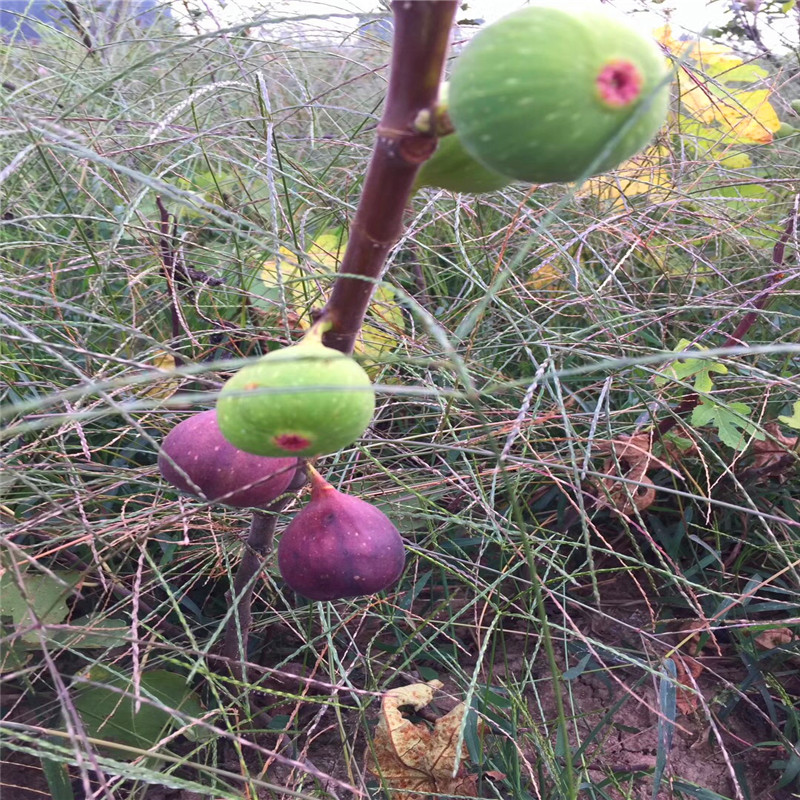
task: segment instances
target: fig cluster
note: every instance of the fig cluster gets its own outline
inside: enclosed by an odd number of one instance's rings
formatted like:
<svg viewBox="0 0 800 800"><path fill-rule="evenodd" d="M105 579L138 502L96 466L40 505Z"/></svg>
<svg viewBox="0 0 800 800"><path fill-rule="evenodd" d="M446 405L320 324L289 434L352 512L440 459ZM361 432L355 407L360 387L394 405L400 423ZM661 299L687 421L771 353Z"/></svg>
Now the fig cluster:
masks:
<svg viewBox="0 0 800 800"><path fill-rule="evenodd" d="M448 111L459 142L468 155L485 168L513 180L532 182L568 182L609 170L637 153L650 142L666 119L669 97L669 70L664 56L655 42L632 27L625 18L597 3L538 0L479 31L454 62L449 86Z"/></svg>
<svg viewBox="0 0 800 800"><path fill-rule="evenodd" d="M295 485L300 467L307 469L313 478L310 502L290 521L279 542L278 567L289 588L312 600L332 600L368 595L387 588L397 581L405 565L405 550L399 532L382 511L361 499L339 492L299 458L335 452L360 437L372 418L375 402L374 390L366 373L351 357L323 345L318 330L298 344L271 353L236 373L224 386L216 408L196 414L181 422L164 438L157 462L163 478L180 490L207 500L236 507L269 505Z"/></svg>

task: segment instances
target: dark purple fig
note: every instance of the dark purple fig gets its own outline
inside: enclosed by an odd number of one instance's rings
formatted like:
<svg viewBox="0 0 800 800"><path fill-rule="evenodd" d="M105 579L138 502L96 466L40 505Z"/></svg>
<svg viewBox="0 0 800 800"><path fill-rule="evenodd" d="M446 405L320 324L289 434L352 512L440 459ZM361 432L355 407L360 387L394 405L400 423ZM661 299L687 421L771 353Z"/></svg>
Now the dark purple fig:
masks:
<svg viewBox="0 0 800 800"><path fill-rule="evenodd" d="M311 470L312 491L310 503L294 517L283 533L278 548L278 566L285 582L298 593L313 600L333 600L372 594L387 588L396 582L402 573L405 561L405 550L400 534L388 518L376 507L356 497L340 493L316 472Z"/></svg>
<svg viewBox="0 0 800 800"><path fill-rule="evenodd" d="M236 507L263 506L270 504L287 490L297 470L298 462L296 458L272 458L253 455L237 449L224 438L218 427L215 408L195 415L180 423L165 437L158 459L158 465L164 479L180 490L208 500Z"/></svg>

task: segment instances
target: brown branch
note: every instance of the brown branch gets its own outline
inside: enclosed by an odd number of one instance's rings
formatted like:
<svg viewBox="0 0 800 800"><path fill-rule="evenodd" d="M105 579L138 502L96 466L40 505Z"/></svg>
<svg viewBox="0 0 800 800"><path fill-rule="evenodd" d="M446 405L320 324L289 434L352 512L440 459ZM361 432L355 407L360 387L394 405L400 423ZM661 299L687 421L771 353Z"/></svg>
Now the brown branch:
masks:
<svg viewBox="0 0 800 800"><path fill-rule="evenodd" d="M265 512L254 511L249 534L244 546L243 555L234 578L231 601L237 604L235 610L227 622L222 649L222 656L229 660L231 671L236 679L240 681L244 679L243 663L247 660L247 647L252 618L251 607L256 578L265 565L272 548L272 544L279 513L292 499L292 494L287 494L270 505ZM300 467L286 492L298 491L304 484L306 480L304 469Z"/></svg>
<svg viewBox="0 0 800 800"><path fill-rule="evenodd" d="M325 344L348 354L352 351L371 297L389 251L402 232L404 213L419 166L431 155L436 145L435 133L416 122L423 117L433 120L453 20L459 0L395 0L392 5L394 16L394 33L391 69L385 109L377 130L377 138L358 208L352 224L348 243L330 299L320 315L332 324L324 339Z"/></svg>
<svg viewBox="0 0 800 800"><path fill-rule="evenodd" d="M722 349L737 347L743 343L744 338L758 318L758 312L766 306L771 297L775 287L784 277L782 266L784 261L786 244L795 230L796 218L794 214L787 222L784 230L780 238L773 248L772 263L777 269L769 274L766 285L752 303L752 309L744 315L734 330L721 345ZM691 392L686 394L671 416L663 418L657 426L657 431L660 436L668 432L677 424L679 420L693 410L700 402L701 398L697 393Z"/></svg>

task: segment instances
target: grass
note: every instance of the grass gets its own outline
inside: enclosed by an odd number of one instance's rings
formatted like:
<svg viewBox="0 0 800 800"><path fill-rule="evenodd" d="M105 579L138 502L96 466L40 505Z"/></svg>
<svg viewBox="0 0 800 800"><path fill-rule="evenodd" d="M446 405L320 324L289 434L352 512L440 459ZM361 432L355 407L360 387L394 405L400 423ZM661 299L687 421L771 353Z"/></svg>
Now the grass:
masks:
<svg viewBox="0 0 800 800"><path fill-rule="evenodd" d="M58 797L192 797L310 797L381 796L381 781L367 769L384 691L437 678L445 685L421 725L463 700L473 711L459 727L476 796L505 798L788 797L798 777L797 650L799 525L796 432L778 421L799 398L797 261L792 233L782 265L772 264L772 248L795 210L796 151L792 138L752 148L753 168L736 170L694 152L689 135L671 137L673 190L630 196L622 209L563 187L513 187L476 199L427 189L413 200L386 275L404 319L375 320L393 344L376 355L379 410L366 438L318 465L333 484L380 506L399 526L410 551L404 577L386 596L332 604L307 603L286 590L271 559L255 582L254 618L243 681L231 677L220 651L249 514L178 496L157 476L158 442L189 412L210 407L223 380L241 363L298 335L297 313L316 303L330 280L323 265L303 256L322 231L347 227L358 198L387 79L387 45L365 38L336 43L166 29L147 36L132 28L89 55L77 37L50 30L39 44L4 43L2 109L4 140L0 291L3 479L0 488L2 547L4 789ZM675 410L692 392L703 365L712 365L714 420L700 425ZM164 280L159 200L175 222L169 246L194 277L186 286ZM286 285L265 287L257 277L282 246L300 258ZM124 707L140 722L149 711L156 737L122 741L108 732ZM769 299L738 348L719 349L779 270ZM646 471L639 472L623 437L642 436L671 418L675 427L645 443ZM772 69L773 103L785 118L794 87L788 72ZM670 354L682 339L709 348L693 373ZM162 671L186 677L192 696L159 683ZM279 531L303 500L279 515Z"/></svg>

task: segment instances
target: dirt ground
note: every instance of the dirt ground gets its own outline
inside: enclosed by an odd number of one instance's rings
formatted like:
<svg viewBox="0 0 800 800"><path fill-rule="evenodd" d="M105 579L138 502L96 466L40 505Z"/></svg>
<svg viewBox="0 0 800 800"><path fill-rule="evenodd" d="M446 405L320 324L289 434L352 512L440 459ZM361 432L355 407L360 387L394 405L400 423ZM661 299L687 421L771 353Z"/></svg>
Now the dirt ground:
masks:
<svg viewBox="0 0 800 800"><path fill-rule="evenodd" d="M743 677L742 666L722 642L706 647L688 662L702 699L679 695L680 712L673 730L673 741L658 800L690 795L678 793L682 781L732 800L788 800L796 796L790 788L778 790L773 787L780 773L769 767L772 761L784 757L780 749L752 746L775 738L755 703L740 702L730 716L717 714L719 698ZM602 785L608 797L652 800L652 776L658 750L659 724L659 688L657 678L645 670L606 660L599 649L595 654L611 669L589 669L563 685L575 717L570 726L573 745L592 739L582 758L594 783ZM319 705L299 710L300 718L308 727L307 741L298 742L302 758L319 772L347 783L361 773L365 741L363 720L356 712L344 712L342 727L321 721ZM555 738L556 703L546 663L528 664L531 649L515 631L508 631L503 662L484 669L484 678L498 685L533 674L537 679L537 693L528 699L532 718L542 720L541 734ZM594 643L618 648L637 643L631 640L648 630L648 611L635 593L616 586L612 602L584 620ZM37 758L4 750L0 771L0 797L4 800L40 800L50 796ZM277 762L264 777L272 783L318 796L324 782L303 781L288 768ZM146 792L146 800L199 800L196 793L153 786ZM436 706L440 714L456 703L460 688L446 682ZM347 730L357 766L355 773L349 773L338 731ZM460 643L466 664L479 650L479 643L467 628ZM654 665L659 660L651 639L638 643L640 652L652 651ZM685 632L663 637L664 650L685 637ZM532 779L528 790L533 797L547 796L547 787L537 787ZM230 751L223 767L238 773L240 769ZM744 777L751 797L741 795L735 776ZM534 765L540 756L533 750L524 753L524 761ZM326 788L341 800L351 795L332 785ZM378 700L370 707L369 722L378 720ZM364 627L356 632L357 639L372 635ZM279 795L264 793L262 798L273 800ZM76 781L76 799L84 796ZM409 681L407 676L397 678L396 685ZM255 774L264 765L252 764ZM263 746L276 746L274 738Z"/></svg>

